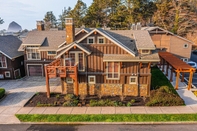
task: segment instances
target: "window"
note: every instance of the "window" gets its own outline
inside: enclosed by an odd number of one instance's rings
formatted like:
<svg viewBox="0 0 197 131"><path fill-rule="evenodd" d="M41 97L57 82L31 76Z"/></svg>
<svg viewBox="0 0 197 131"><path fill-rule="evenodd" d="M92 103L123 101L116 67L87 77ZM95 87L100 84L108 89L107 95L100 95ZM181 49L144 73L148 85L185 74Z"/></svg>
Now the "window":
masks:
<svg viewBox="0 0 197 131"><path fill-rule="evenodd" d="M85 70L84 55L81 51L76 52L78 51L74 52L70 52L69 54L69 58L70 59L66 60L66 66L73 66L78 63L78 70L80 71L84 71Z"/></svg>
<svg viewBox="0 0 197 131"><path fill-rule="evenodd" d="M184 44L184 48L188 48L188 44Z"/></svg>
<svg viewBox="0 0 197 131"><path fill-rule="evenodd" d="M40 51L39 53L38 48L34 47L27 47L26 53L27 55L27 59L30 60L40 60L41 59L40 55Z"/></svg>
<svg viewBox="0 0 197 131"><path fill-rule="evenodd" d="M131 76L129 79L129 84L137 84L137 77L135 76Z"/></svg>
<svg viewBox="0 0 197 131"><path fill-rule="evenodd" d="M10 78L10 71L5 71L5 77Z"/></svg>
<svg viewBox="0 0 197 131"><path fill-rule="evenodd" d="M107 65L107 71L106 69L107 73L107 79L119 79L120 69L120 63L118 62L108 62Z"/></svg>
<svg viewBox="0 0 197 131"><path fill-rule="evenodd" d="M94 76L88 76L88 83L91 84L95 84L96 82L96 77Z"/></svg>
<svg viewBox="0 0 197 131"><path fill-rule="evenodd" d="M150 52L150 50L142 50L142 54L149 54Z"/></svg>
<svg viewBox="0 0 197 131"><path fill-rule="evenodd" d="M0 79L4 79L4 75L2 74L0 74Z"/></svg>
<svg viewBox="0 0 197 131"><path fill-rule="evenodd" d="M49 51L48 50L47 55L56 55L56 51Z"/></svg>
<svg viewBox="0 0 197 131"><path fill-rule="evenodd" d="M7 68L6 57L2 54L0 52L0 68Z"/></svg>
<svg viewBox="0 0 197 131"><path fill-rule="evenodd" d="M66 78L66 83L71 83L69 84L73 83L73 79L69 77Z"/></svg>
<svg viewBox="0 0 197 131"><path fill-rule="evenodd" d="M99 44L104 44L104 37L98 37L97 42Z"/></svg>
<svg viewBox="0 0 197 131"><path fill-rule="evenodd" d="M94 44L95 42L94 41L94 37L88 37L87 39L87 43L90 44Z"/></svg>

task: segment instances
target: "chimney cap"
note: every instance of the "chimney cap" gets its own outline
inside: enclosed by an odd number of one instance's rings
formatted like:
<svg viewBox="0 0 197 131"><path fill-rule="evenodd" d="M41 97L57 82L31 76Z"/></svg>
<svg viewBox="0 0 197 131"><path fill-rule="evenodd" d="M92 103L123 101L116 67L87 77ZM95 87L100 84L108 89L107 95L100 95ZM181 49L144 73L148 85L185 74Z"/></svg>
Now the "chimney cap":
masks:
<svg viewBox="0 0 197 131"><path fill-rule="evenodd" d="M65 18L65 24L73 24L74 22L73 18Z"/></svg>
<svg viewBox="0 0 197 131"><path fill-rule="evenodd" d="M44 23L44 21L40 20L41 21L36 21L37 23L37 25L43 25Z"/></svg>

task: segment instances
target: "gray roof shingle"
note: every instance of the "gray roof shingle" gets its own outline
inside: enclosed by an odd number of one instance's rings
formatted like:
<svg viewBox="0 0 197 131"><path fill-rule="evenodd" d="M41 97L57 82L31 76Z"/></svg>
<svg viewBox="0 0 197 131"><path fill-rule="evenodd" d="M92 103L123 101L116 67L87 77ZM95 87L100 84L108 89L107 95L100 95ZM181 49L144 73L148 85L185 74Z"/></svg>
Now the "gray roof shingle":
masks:
<svg viewBox="0 0 197 131"><path fill-rule="evenodd" d="M17 38L18 37L13 36L9 35L11 36L0 36L0 51L5 54L11 59L18 57L23 55L23 52L18 52L18 48L19 48L22 42L22 41Z"/></svg>

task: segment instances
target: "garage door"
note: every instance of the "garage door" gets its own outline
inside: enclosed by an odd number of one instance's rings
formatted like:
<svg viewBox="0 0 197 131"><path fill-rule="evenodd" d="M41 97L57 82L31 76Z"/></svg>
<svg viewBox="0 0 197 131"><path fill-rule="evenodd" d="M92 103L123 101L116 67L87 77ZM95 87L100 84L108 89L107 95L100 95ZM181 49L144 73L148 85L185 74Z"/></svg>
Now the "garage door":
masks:
<svg viewBox="0 0 197 131"><path fill-rule="evenodd" d="M42 74L42 66L40 65L28 65L29 76L42 76L43 72Z"/></svg>

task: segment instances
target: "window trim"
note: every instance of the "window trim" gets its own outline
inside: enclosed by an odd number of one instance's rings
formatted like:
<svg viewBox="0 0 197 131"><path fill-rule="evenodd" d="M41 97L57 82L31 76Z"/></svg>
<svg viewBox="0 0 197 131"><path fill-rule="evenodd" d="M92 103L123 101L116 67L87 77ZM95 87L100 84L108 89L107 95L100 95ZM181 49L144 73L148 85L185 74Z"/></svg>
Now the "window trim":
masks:
<svg viewBox="0 0 197 131"><path fill-rule="evenodd" d="M115 77L111 78L108 78L108 72L109 74L108 70L108 66L109 62L107 62L106 65L106 79L111 80L119 80L120 78L120 62L116 62L119 64L118 67L118 78L113 78ZM114 67L113 70L112 74L114 75ZM110 62L113 63L114 66L114 62Z"/></svg>
<svg viewBox="0 0 197 131"><path fill-rule="evenodd" d="M11 75L10 71L5 71L4 74L5 74L5 78L10 78L11 76ZM9 75L8 76L6 75L8 72Z"/></svg>
<svg viewBox="0 0 197 131"><path fill-rule="evenodd" d="M0 67L1 68L7 68L7 61L7 57L3 54L1 52L1 55L5 57L5 64L6 66L4 67Z"/></svg>
<svg viewBox="0 0 197 131"><path fill-rule="evenodd" d="M95 37L87 37L87 44L95 44ZM93 39L93 43L89 43L89 39Z"/></svg>
<svg viewBox="0 0 197 131"><path fill-rule="evenodd" d="M105 37L97 37L97 44L104 44L105 42ZM103 39L103 43L99 43L99 39Z"/></svg>
<svg viewBox="0 0 197 131"><path fill-rule="evenodd" d="M137 76L130 76L129 79L129 84L137 84L138 82ZM135 78L135 82L131 82L131 78Z"/></svg>
<svg viewBox="0 0 197 131"><path fill-rule="evenodd" d="M83 70L79 70L79 65L78 67L78 71L85 71L85 56L83 52L81 51L69 51L69 59L70 57L70 53L75 53L75 60L77 57L77 63L79 63L79 59L78 56L79 58L78 54L81 53L83 54L83 63L84 67Z"/></svg>
<svg viewBox="0 0 197 131"><path fill-rule="evenodd" d="M145 50L141 50L141 54L150 54L150 50L148 50L148 53L143 53L143 51L145 51ZM146 51L147 51L147 50Z"/></svg>
<svg viewBox="0 0 197 131"><path fill-rule="evenodd" d="M57 52L55 51L50 51L51 52L55 52L55 54L50 54L48 53L49 51L47 51L47 54L49 56L53 56L57 55Z"/></svg>
<svg viewBox="0 0 197 131"><path fill-rule="evenodd" d="M189 44L185 43L183 46L183 48L189 48Z"/></svg>
<svg viewBox="0 0 197 131"><path fill-rule="evenodd" d="M96 76L88 76L88 83L91 84L96 84ZM94 78L94 82L90 82L90 78Z"/></svg>
<svg viewBox="0 0 197 131"><path fill-rule="evenodd" d="M14 69L14 77L16 80L16 71L18 71L21 78L21 76L20 69L16 69L15 71Z"/></svg>
<svg viewBox="0 0 197 131"><path fill-rule="evenodd" d="M40 48L38 47L27 47L26 50L26 54L27 60L41 60L41 55L40 51L38 49ZM36 59L28 58L28 54L27 49L36 49L38 52L40 57L39 59Z"/></svg>
<svg viewBox="0 0 197 131"><path fill-rule="evenodd" d="M73 84L73 80L71 77L66 77L66 83L71 84ZM72 81L69 81L69 78L72 79Z"/></svg>

